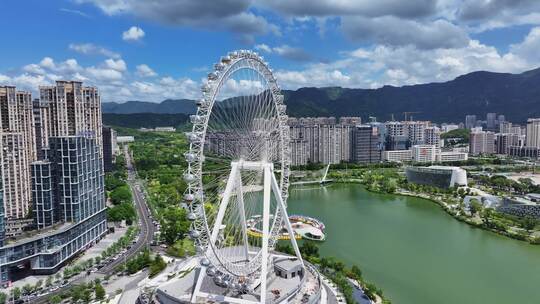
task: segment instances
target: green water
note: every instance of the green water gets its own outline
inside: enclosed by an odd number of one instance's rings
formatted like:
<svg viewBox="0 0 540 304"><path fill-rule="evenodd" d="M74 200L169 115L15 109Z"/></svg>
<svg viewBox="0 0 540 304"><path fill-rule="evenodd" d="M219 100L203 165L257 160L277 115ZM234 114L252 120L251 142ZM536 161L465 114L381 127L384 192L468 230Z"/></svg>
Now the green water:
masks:
<svg viewBox="0 0 540 304"><path fill-rule="evenodd" d="M335 184L324 188L291 188L289 200L289 213L310 215L320 219L326 224L327 241L321 243L320 250L322 255L335 257L349 264L356 264L360 266L366 278L379 286L392 301L397 304L470 303L540 303L540 247L502 237L479 229L473 228L450 217L435 204L426 200L399 196L370 193L358 185Z"/></svg>

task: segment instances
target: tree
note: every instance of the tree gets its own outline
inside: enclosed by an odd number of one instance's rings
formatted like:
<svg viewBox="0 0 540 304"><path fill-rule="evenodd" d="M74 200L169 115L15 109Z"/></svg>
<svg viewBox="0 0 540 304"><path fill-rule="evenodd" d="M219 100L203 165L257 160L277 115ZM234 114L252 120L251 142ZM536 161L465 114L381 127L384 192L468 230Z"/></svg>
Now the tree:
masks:
<svg viewBox="0 0 540 304"><path fill-rule="evenodd" d="M53 281L53 277L52 276L48 276L45 282L45 286L48 287L50 287L51 286Z"/></svg>
<svg viewBox="0 0 540 304"><path fill-rule="evenodd" d="M98 283L100 282L96 283L94 288L95 290L95 296L97 300L102 300L104 299L106 294L105 290L101 284L102 283Z"/></svg>
<svg viewBox="0 0 540 304"><path fill-rule="evenodd" d="M21 296L21 289L18 287L16 287L12 289L11 292L12 297L16 300L20 298Z"/></svg>
<svg viewBox="0 0 540 304"><path fill-rule="evenodd" d="M162 271L164 269L165 269L167 264L159 254L158 253L150 265L150 268L149 277L152 277L156 275Z"/></svg>
<svg viewBox="0 0 540 304"><path fill-rule="evenodd" d="M33 289L33 288L30 284L26 284L22 287L22 291L23 295L27 295L31 293Z"/></svg>
<svg viewBox="0 0 540 304"><path fill-rule="evenodd" d="M7 300L7 296L4 292L0 292L0 304L5 304Z"/></svg>
<svg viewBox="0 0 540 304"><path fill-rule="evenodd" d="M482 210L482 204L476 199L471 199L469 203L469 209L472 215L476 215L478 212Z"/></svg>
<svg viewBox="0 0 540 304"><path fill-rule="evenodd" d="M362 272L360 268L356 265L353 265L350 272L352 277L357 280L361 280L362 278Z"/></svg>
<svg viewBox="0 0 540 304"><path fill-rule="evenodd" d="M132 203L132 195L129 187L130 186L124 185L114 189L114 190L110 192L109 197L110 198L112 203L116 205L126 202Z"/></svg>
<svg viewBox="0 0 540 304"><path fill-rule="evenodd" d="M62 302L62 300L60 296L58 295L54 295L49 298L49 302L52 304L58 304Z"/></svg>
<svg viewBox="0 0 540 304"><path fill-rule="evenodd" d="M538 222L537 221L537 220L532 217L528 216L526 216L521 222L521 224L522 228L527 230L528 231L529 231L535 228Z"/></svg>
<svg viewBox="0 0 540 304"><path fill-rule="evenodd" d="M319 256L318 247L313 243L315 242L307 241L305 242L304 242L300 248L300 251L303 256L310 257L317 257Z"/></svg>
<svg viewBox="0 0 540 304"><path fill-rule="evenodd" d="M177 240L183 237L189 230L191 223L187 220L186 211L178 207L169 207L162 213L161 227L161 235L167 244L173 244Z"/></svg>

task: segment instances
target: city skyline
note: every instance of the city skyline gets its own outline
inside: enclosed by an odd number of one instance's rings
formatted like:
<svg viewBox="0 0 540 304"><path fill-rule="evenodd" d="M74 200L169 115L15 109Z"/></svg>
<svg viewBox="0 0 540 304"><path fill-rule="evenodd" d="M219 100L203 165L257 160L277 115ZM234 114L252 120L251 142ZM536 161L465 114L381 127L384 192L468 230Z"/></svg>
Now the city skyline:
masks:
<svg viewBox="0 0 540 304"><path fill-rule="evenodd" d="M449 80L471 71L484 70L503 72L520 72L540 66L540 59L536 51L540 42L540 5L532 0L514 4L502 1L433 1L417 0L403 4L391 1L372 3L365 1L342 1L339 5L326 0L315 1L309 8L296 1L264 1L230 0L225 8L208 1L158 1L150 5L140 0L108 1L87 0L44 2L35 0L22 2L9 0L3 5L10 13L0 21L1 28L6 28L5 39L18 41L16 49L8 44L3 53L11 59L0 63L0 84L14 85L24 90L35 90L40 85L50 85L57 79L78 80L100 87L105 101L147 100L160 101L169 98L197 98L202 78L212 69L209 63L217 61L222 53L234 49L253 49L270 59L283 88L290 89L306 86L336 86L368 88ZM15 18L20 15L27 16L27 22L17 23ZM55 43L46 43L50 37L55 37Z"/></svg>

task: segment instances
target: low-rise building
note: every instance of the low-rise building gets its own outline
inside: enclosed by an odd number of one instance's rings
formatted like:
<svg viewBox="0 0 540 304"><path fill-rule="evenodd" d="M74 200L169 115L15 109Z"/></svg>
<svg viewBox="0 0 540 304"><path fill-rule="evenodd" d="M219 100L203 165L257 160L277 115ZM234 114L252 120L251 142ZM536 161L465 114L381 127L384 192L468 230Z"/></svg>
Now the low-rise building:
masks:
<svg viewBox="0 0 540 304"><path fill-rule="evenodd" d="M440 152L439 156L438 161L443 162L450 162L467 161L468 159L468 153L464 152L460 152L448 151L446 152Z"/></svg>
<svg viewBox="0 0 540 304"><path fill-rule="evenodd" d="M467 175L465 170L458 167L444 166L430 166L428 167L407 167L406 170L407 181L410 183L432 186L442 188L448 188L456 186L463 186L467 185Z"/></svg>
<svg viewBox="0 0 540 304"><path fill-rule="evenodd" d="M508 150L508 155L512 157L518 157L533 158L535 159L540 158L540 148L535 147L519 146L509 146L507 152Z"/></svg>
<svg viewBox="0 0 540 304"><path fill-rule="evenodd" d="M402 162L411 161L412 159L412 151L410 150L396 150L394 151L383 151L383 161L390 162Z"/></svg>
<svg viewBox="0 0 540 304"><path fill-rule="evenodd" d="M134 142L135 140L134 136L117 136L117 144L122 144Z"/></svg>

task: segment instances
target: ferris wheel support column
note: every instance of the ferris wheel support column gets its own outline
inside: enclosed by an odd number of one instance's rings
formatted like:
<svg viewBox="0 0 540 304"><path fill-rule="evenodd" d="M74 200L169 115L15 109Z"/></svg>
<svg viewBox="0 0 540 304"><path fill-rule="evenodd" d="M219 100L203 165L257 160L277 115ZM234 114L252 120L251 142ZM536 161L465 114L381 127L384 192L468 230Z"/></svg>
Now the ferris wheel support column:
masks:
<svg viewBox="0 0 540 304"><path fill-rule="evenodd" d="M271 174L271 183L273 191L278 194L276 195L276 199L278 203L278 208L281 209L283 216L285 226L289 234L293 248L297 257L304 266L304 262L301 255L295 236L294 231L290 222L286 207L282 197L279 193L279 186L274 174Z"/></svg>
<svg viewBox="0 0 540 304"><path fill-rule="evenodd" d="M240 219L242 223L243 236L244 244L244 248L246 261L249 261L249 249L248 234L245 210L243 192L242 180L240 171L238 171L237 174L237 180L236 178L237 185L236 190L237 188L238 210L238 211L240 215Z"/></svg>
<svg viewBox="0 0 540 304"><path fill-rule="evenodd" d="M210 244L215 244L220 231L224 215L228 205L234 186L236 177L239 172L237 163L233 162L231 165L231 171L227 182L225 191L224 191L219 210L215 221L210 240Z"/></svg>
<svg viewBox="0 0 540 304"><path fill-rule="evenodd" d="M268 252L270 215L271 182L272 173L269 165L265 165L264 168L263 211L262 240L262 246L261 250L262 254L261 267L261 272L260 276L261 288L260 303L265 303L266 297L266 289L268 265Z"/></svg>

